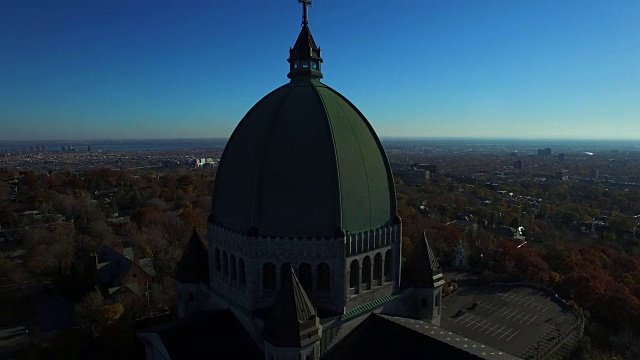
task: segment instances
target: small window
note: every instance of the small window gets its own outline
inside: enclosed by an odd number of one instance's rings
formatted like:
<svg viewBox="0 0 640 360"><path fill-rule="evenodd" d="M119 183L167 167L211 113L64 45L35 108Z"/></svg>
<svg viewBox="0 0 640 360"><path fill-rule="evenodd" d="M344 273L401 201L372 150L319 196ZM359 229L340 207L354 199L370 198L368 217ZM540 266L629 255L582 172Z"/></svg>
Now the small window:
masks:
<svg viewBox="0 0 640 360"><path fill-rule="evenodd" d="M315 61L313 61L312 64L312 68L317 70L318 68L318 63Z"/></svg>
<svg viewBox="0 0 640 360"><path fill-rule="evenodd" d="M303 70L304 69L308 69L309 67L309 66L308 62L304 62L302 65Z"/></svg>
<svg viewBox="0 0 640 360"><path fill-rule="evenodd" d="M436 294L435 301L435 306L438 307L440 306L440 298L439 294Z"/></svg>
<svg viewBox="0 0 640 360"><path fill-rule="evenodd" d="M294 69L298 69L299 67L299 61L295 61L294 64Z"/></svg>
<svg viewBox="0 0 640 360"><path fill-rule="evenodd" d="M193 293L189 293L188 300L190 302L194 302L194 295Z"/></svg>
<svg viewBox="0 0 640 360"><path fill-rule="evenodd" d="M137 273L135 273L131 276L134 278L137 278Z"/></svg>

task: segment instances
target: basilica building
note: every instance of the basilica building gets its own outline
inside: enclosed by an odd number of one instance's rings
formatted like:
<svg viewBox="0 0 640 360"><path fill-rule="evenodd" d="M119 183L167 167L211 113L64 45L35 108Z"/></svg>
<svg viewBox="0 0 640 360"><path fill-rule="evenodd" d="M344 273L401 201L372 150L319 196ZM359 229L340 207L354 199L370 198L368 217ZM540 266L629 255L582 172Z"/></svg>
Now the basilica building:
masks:
<svg viewBox="0 0 640 360"><path fill-rule="evenodd" d="M179 320L137 333L145 345L148 359L205 358L223 358L280 360L285 359L406 358L451 359L514 358L506 354L484 356L478 347L452 341L439 329L443 278L439 265L425 238L407 261L415 276L410 287L401 286L401 254L402 222L397 212L395 188L390 166L378 136L361 111L344 96L321 81L323 58L309 28L307 12L310 1L300 0L303 12L301 30L289 54L289 82L268 94L254 105L239 123L230 138L222 156L216 177L205 243L194 232L178 265ZM478 344L467 338L466 344Z"/></svg>

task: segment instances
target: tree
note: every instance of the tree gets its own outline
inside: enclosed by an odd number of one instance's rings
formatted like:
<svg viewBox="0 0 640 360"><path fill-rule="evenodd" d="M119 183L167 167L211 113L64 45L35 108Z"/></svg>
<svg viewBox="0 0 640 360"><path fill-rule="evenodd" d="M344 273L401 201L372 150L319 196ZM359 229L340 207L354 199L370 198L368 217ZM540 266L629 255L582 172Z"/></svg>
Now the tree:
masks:
<svg viewBox="0 0 640 360"><path fill-rule="evenodd" d="M531 248L525 246L514 252L514 262L516 271L526 280L531 282L544 284L548 282L550 269L547 263Z"/></svg>
<svg viewBox="0 0 640 360"><path fill-rule="evenodd" d="M99 311L105 304L103 297L99 290L95 289L95 290L88 293L79 303L75 305L73 313L74 313L74 317L77 323L83 325L87 326L96 320L97 315Z"/></svg>
<svg viewBox="0 0 640 360"><path fill-rule="evenodd" d="M165 276L151 284L150 289L150 298L152 306L157 310L174 310L177 306L176 282L173 278Z"/></svg>
<svg viewBox="0 0 640 360"><path fill-rule="evenodd" d="M123 315L125 310L123 305L119 303L109 305L105 305L100 308L97 314L97 321L100 326L105 326L113 324L119 320Z"/></svg>

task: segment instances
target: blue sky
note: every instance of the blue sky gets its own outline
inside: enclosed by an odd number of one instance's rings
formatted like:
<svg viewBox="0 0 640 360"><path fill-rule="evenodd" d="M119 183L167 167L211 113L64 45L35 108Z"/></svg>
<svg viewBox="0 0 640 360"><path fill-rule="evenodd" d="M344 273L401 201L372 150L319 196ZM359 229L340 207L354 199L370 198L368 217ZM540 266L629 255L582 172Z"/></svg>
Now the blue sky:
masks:
<svg viewBox="0 0 640 360"><path fill-rule="evenodd" d="M322 50L324 82L348 97L367 117L380 136L640 139L640 0L595 1L547 1L479 0L451 1L315 0L309 12L311 32ZM301 8L294 0L213 0L202 1L132 0L124 1L0 0L0 140L210 137L227 137L251 106L270 91L286 82L288 50L300 30Z"/></svg>

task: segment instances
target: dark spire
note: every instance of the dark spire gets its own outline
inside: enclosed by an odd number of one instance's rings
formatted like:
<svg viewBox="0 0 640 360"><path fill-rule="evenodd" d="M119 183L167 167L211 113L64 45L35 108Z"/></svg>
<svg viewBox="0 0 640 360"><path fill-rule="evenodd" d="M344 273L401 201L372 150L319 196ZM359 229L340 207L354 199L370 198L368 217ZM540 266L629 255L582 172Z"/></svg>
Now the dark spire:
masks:
<svg viewBox="0 0 640 360"><path fill-rule="evenodd" d="M191 237L185 248L181 257L177 265L176 274L176 278L177 282L185 284L196 284L198 283L209 284L209 265L208 261L207 250L196 230L194 228Z"/></svg>
<svg viewBox="0 0 640 360"><path fill-rule="evenodd" d="M298 0L299 3L302 3L303 7L303 20L301 25L303 26L303 27L308 25L308 6L311 6L312 2L311 0Z"/></svg>
<svg viewBox="0 0 640 360"><path fill-rule="evenodd" d="M442 271L435 255L430 246L425 232L423 232L423 241L420 241L413 252L412 263L412 267L415 272L415 287L420 288L441 286L444 282Z"/></svg>
<svg viewBox="0 0 640 360"><path fill-rule="evenodd" d="M311 0L298 0L303 6L303 11L302 28L293 48L290 48L290 55L288 61L290 65L290 71L287 76L291 79L298 78L322 78L321 67L322 59L320 56L320 49L315 43L308 26L308 8L311 4Z"/></svg>
<svg viewBox="0 0 640 360"><path fill-rule="evenodd" d="M296 276L292 266L283 276L281 287L273 306L270 316L265 323L263 330L262 337L271 344L278 347L303 347L318 340L320 335L320 331L319 320L316 315L313 305Z"/></svg>

